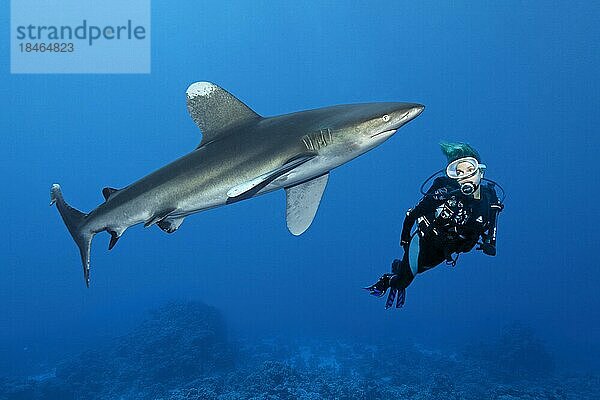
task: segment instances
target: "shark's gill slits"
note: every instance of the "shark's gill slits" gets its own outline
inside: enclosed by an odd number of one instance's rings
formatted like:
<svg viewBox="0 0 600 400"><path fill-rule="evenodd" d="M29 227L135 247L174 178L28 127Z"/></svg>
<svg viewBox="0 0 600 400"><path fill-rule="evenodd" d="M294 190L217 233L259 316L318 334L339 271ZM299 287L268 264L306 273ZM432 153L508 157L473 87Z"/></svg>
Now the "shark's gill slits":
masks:
<svg viewBox="0 0 600 400"><path fill-rule="evenodd" d="M302 137L302 140L307 149L313 151L318 150L328 145L332 142L332 134L330 128L326 128L306 135Z"/></svg>

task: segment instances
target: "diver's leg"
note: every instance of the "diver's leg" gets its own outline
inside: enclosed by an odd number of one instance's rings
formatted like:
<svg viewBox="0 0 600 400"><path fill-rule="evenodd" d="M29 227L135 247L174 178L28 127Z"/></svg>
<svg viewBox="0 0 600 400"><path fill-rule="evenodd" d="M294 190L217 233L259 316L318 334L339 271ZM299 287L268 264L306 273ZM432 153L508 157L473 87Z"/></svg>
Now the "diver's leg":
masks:
<svg viewBox="0 0 600 400"><path fill-rule="evenodd" d="M391 285L397 288L404 288L408 287L418 272L418 259L421 247L420 246L420 239L418 235L415 235L408 246L404 248L404 254L402 260L394 260L392 263L392 271L393 275Z"/></svg>
<svg viewBox="0 0 600 400"><path fill-rule="evenodd" d="M440 264L446 259L444 249L437 246L435 242L423 240L417 235L415 235L408 246L404 248L404 254L402 260L395 259L392 264L392 274L384 274L375 284L365 288L378 297L383 297L389 288L390 291L385 305L386 309L392 307L395 299L396 301L396 308L402 307L405 303L406 289L412 282L418 273L422 273Z"/></svg>
<svg viewBox="0 0 600 400"><path fill-rule="evenodd" d="M444 248L431 241L422 240L419 242L420 248L418 254L415 258L415 260L413 268L416 273L422 273L440 264L446 260L446 256Z"/></svg>
<svg viewBox="0 0 600 400"><path fill-rule="evenodd" d="M411 270L409 262L404 262L404 258L399 264L395 270L393 270L393 274L390 279L390 286L399 289L404 289L410 285L414 279L415 276Z"/></svg>
<svg viewBox="0 0 600 400"><path fill-rule="evenodd" d="M407 280L406 287L412 280L413 276L410 272L410 267L407 267L409 260L407 248L405 248L404 254L402 260L395 259L392 263L391 269L392 273L391 274L387 273L382 275L375 284L363 288L370 292L370 294L379 297L383 297L391 285L395 289L393 294L391 291L388 298L388 303L392 297L391 301L393 304L393 297L395 297L396 292L402 281ZM395 283L393 286L390 280L395 279ZM401 281L397 280L400 276L404 277Z"/></svg>
<svg viewBox="0 0 600 400"><path fill-rule="evenodd" d="M389 288L390 290L385 307L387 309L391 307L396 299L396 308L403 306L405 299L405 290L410 284L417 273L417 263L419 251L419 238L415 235L409 245L404 248L404 254L402 260L395 259L391 264L392 273L382 275L376 283L370 286L363 288L370 292L370 294L379 297L383 297Z"/></svg>
<svg viewBox="0 0 600 400"><path fill-rule="evenodd" d="M389 282L391 289L386 304L386 309L392 307L395 298L397 294L396 303L396 308L400 308L404 305L406 296L406 289L411 283L418 272L418 256L420 252L420 240L417 234L415 235L408 246L404 250L404 254L402 260L394 260L392 264L392 270L393 274L390 278Z"/></svg>

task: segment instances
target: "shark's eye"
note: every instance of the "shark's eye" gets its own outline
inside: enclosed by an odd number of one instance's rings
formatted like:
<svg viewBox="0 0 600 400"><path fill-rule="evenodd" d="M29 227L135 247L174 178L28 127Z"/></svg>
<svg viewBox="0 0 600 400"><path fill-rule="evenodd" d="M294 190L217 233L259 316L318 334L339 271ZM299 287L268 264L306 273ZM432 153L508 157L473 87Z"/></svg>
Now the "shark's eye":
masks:
<svg viewBox="0 0 600 400"><path fill-rule="evenodd" d="M386 114L387 115L383 115L382 117L383 121L388 122L390 120L390 116Z"/></svg>

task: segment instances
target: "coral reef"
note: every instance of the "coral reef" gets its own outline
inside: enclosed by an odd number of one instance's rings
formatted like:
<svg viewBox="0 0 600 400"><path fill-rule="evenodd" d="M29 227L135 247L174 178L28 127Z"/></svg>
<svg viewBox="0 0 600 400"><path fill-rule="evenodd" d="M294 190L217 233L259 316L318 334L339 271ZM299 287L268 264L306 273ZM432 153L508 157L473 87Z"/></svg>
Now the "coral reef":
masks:
<svg viewBox="0 0 600 400"><path fill-rule="evenodd" d="M171 388L190 382L200 376L229 370L233 368L233 352L226 339L226 326L219 312L215 308L197 302L179 304L172 303L152 312L148 318L130 334L116 339L105 346L87 351L58 365L52 376L45 379L30 379L18 385L8 385L6 391L0 389L0 399L77 399L156 398Z"/></svg>
<svg viewBox="0 0 600 400"><path fill-rule="evenodd" d="M331 340L272 340L251 341L238 339L233 343L227 340L225 324L216 309L200 303L169 304L152 313L151 317L130 334L116 339L108 346L90 351L62 363L49 373L19 380L0 379L0 400L41 399L73 400L84 399L222 400L331 399L361 400L410 399L492 399L503 400L526 399L595 399L600 385L600 375L562 375L552 372L552 358L529 329L521 325L510 325L499 338L471 346L460 354L439 351L416 344L380 343L354 343Z"/></svg>
<svg viewBox="0 0 600 400"><path fill-rule="evenodd" d="M535 335L531 328L521 323L517 322L505 327L499 337L491 341L477 343L468 347L464 355L474 359L485 366L489 374L504 382L514 382L522 380L535 380L551 375L554 369L554 360L543 344Z"/></svg>

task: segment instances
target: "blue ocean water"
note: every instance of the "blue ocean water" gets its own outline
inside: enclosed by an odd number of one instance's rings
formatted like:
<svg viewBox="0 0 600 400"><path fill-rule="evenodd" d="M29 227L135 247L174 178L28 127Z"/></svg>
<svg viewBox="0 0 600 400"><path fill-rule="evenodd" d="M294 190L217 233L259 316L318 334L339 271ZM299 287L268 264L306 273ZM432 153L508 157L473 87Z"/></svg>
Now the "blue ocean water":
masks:
<svg viewBox="0 0 600 400"><path fill-rule="evenodd" d="M303 338L307 340L384 341L389 345L413 343L447 352L476 341L496 337L515 321L528 326L545 346L560 370L598 373L600 350L600 271L597 267L598 187L596 173L600 142L598 137L600 5L590 2L299 2L152 2L152 73L147 75L10 75L8 5L1 9L0 104L2 195L0 246L0 376L20 376L43 373L64 357L91 348L132 330L144 317L144 312L172 301L202 301L221 311L232 338ZM267 116L337 104L378 101L405 101L426 104L425 112L380 147L333 171L314 224L302 237L292 237L285 227L285 195L277 192L189 217L177 233L168 236L156 229L131 228L108 254L108 235L98 235L92 249L92 287L84 286L78 252L55 209L48 207L50 185L58 181L69 204L87 212L102 202L101 187L122 187L192 150L202 137L185 110L185 90L191 82L212 81L230 91L260 114ZM360 287L370 284L402 253L397 241L405 211L419 200L419 184L445 162L437 144L441 140L467 141L478 149L488 167L487 176L500 182L509 194L498 227L498 256L491 258L475 252L462 256L454 269L441 266L418 277L408 289L406 306L401 310L383 310L383 303L368 296Z"/></svg>

